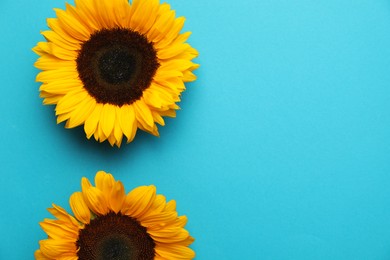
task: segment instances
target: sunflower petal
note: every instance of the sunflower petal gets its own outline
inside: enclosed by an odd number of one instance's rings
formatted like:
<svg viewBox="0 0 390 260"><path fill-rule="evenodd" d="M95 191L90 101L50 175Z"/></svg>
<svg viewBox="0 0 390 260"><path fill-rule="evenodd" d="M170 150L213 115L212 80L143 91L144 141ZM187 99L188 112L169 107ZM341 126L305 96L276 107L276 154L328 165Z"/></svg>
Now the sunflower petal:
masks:
<svg viewBox="0 0 390 260"><path fill-rule="evenodd" d="M35 259L38 260L51 260L51 258L49 258L43 254L41 250L36 250L34 254Z"/></svg>
<svg viewBox="0 0 390 260"><path fill-rule="evenodd" d="M111 132L112 132L115 125L115 120L116 116L115 112L115 108L113 105L109 104L104 104L103 109L101 114L100 125L101 128L103 132L106 137L110 136Z"/></svg>
<svg viewBox="0 0 390 260"><path fill-rule="evenodd" d="M40 225L42 229L46 232L49 238L58 239L63 239L68 240L77 239L78 233L78 228L75 228L70 225L67 225L66 222L60 221L54 221L46 220L42 222L41 221Z"/></svg>
<svg viewBox="0 0 390 260"><path fill-rule="evenodd" d="M195 258L195 252L191 249L187 247L183 246L168 246L164 245L163 247L157 247L156 250L156 254L163 259L178 259L176 260L185 259L191 259Z"/></svg>
<svg viewBox="0 0 390 260"><path fill-rule="evenodd" d="M35 67L42 70L51 70L65 68L71 68L73 71L76 65L75 61L66 61L58 58L52 55L46 55L45 53L45 55L39 58L38 59L34 64Z"/></svg>
<svg viewBox="0 0 390 260"><path fill-rule="evenodd" d="M137 128L137 122L134 109L133 106L125 105L119 109L120 111L121 112L117 113L119 117L119 122L122 130L127 139L128 142L131 142L134 138L136 134Z"/></svg>
<svg viewBox="0 0 390 260"><path fill-rule="evenodd" d="M113 135L115 139L115 143L119 148L122 142L123 136L123 132L120 123L120 109L119 107L115 107L116 113L116 118L115 123L114 130L111 135Z"/></svg>
<svg viewBox="0 0 390 260"><path fill-rule="evenodd" d="M100 103L96 104L92 112L86 120L84 125L84 129L88 139L95 133L98 125L99 120L101 116L101 112L103 107L104 106Z"/></svg>
<svg viewBox="0 0 390 260"><path fill-rule="evenodd" d="M134 103L135 112L137 120L144 128L148 130L152 130L154 125L153 117L150 110L143 100L142 98Z"/></svg>
<svg viewBox="0 0 390 260"><path fill-rule="evenodd" d="M43 254L51 258L52 259L58 259L62 254L66 254L67 253L72 252L76 253L76 244L71 242L70 240L67 244L60 240L49 239L40 241L40 248Z"/></svg>
<svg viewBox="0 0 390 260"><path fill-rule="evenodd" d="M69 202L72 210L75 215L76 218L81 222L85 224L89 224L91 218L91 214L89 209L83 198L83 194L80 192L76 192L71 195L70 200Z"/></svg>
<svg viewBox="0 0 390 260"><path fill-rule="evenodd" d="M112 188L109 199L109 203L110 209L116 213L118 213L122 208L122 206L125 200L126 196L125 197L125 192L123 184L119 181L117 182L116 182Z"/></svg>
<svg viewBox="0 0 390 260"><path fill-rule="evenodd" d="M83 24L82 24L70 14L60 9L54 9L58 18L59 21L63 28L73 37L81 41L85 41L89 39L90 35L90 33L87 28L85 28Z"/></svg>
<svg viewBox="0 0 390 260"><path fill-rule="evenodd" d="M121 212L125 214L136 218L142 216L150 207L153 203L156 196L156 190L155 186L151 185L153 186L142 186L137 188L133 190L127 195L122 209Z"/></svg>
<svg viewBox="0 0 390 260"><path fill-rule="evenodd" d="M74 110L69 113L69 120L67 121L66 128L71 128L76 127L83 124L89 116L94 109L95 107L95 102L91 97L87 96Z"/></svg>
<svg viewBox="0 0 390 260"><path fill-rule="evenodd" d="M92 186L86 178L82 178L82 192L84 200L90 209L95 213L99 215L104 215L108 213L108 208L106 199L103 192L99 189L95 187Z"/></svg>
<svg viewBox="0 0 390 260"><path fill-rule="evenodd" d="M80 103L88 97L88 93L82 89L74 89L76 90L67 93L58 103L55 110L56 110L56 115L64 114L65 113L70 112L76 108L74 107L80 106Z"/></svg>

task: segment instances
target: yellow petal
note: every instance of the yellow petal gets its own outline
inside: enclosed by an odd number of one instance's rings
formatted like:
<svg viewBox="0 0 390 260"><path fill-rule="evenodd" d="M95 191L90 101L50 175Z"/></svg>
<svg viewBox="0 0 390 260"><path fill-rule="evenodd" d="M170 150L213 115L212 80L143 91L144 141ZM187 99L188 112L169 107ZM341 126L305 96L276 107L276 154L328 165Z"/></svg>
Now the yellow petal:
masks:
<svg viewBox="0 0 390 260"><path fill-rule="evenodd" d="M185 19L184 17L180 17L174 20L172 25L167 32L164 38L156 42L155 43L156 48L159 49L167 47L170 44L174 45L175 44L180 32L182 29L184 25ZM182 40L180 37L178 40ZM178 42L181 43L183 42Z"/></svg>
<svg viewBox="0 0 390 260"><path fill-rule="evenodd" d="M147 34L147 38L151 40L153 42L157 42L164 38L167 32L172 26L174 22L175 12L170 10L170 5L169 5L165 3L161 4L159 9L157 18L151 29L149 30Z"/></svg>
<svg viewBox="0 0 390 260"><path fill-rule="evenodd" d="M77 260L79 259L77 255L78 254L66 254L68 255L63 254L60 258L57 259L60 260Z"/></svg>
<svg viewBox="0 0 390 260"><path fill-rule="evenodd" d="M144 34L148 31L153 24L156 18L158 13L159 1L157 0L148 0L144 1L139 1L139 4L137 4L132 6L133 12L130 22L130 28L134 28L135 31L139 31Z"/></svg>
<svg viewBox="0 0 390 260"><path fill-rule="evenodd" d="M100 24L96 16L96 12L93 7L93 6L90 1L80 0L75 0L75 4L77 9L80 14L80 17L84 17L84 23L87 23L90 30L94 29L95 30L99 30L100 26Z"/></svg>
<svg viewBox="0 0 390 260"><path fill-rule="evenodd" d="M159 71L154 77L154 81L159 82L161 79L162 81L167 80L173 78L181 77L183 76L183 72L176 70L167 70L165 71ZM149 89L148 87L147 91Z"/></svg>
<svg viewBox="0 0 390 260"><path fill-rule="evenodd" d="M171 41L171 39L163 39L162 41L156 42L155 41L154 45L157 50L164 48L169 44L177 44L184 43L189 37L192 33L190 32L184 32L186 33L179 34L176 38Z"/></svg>
<svg viewBox="0 0 390 260"><path fill-rule="evenodd" d="M56 110L56 115L57 115L69 112L75 109L81 102L87 98L89 94L84 89L80 88L81 89L76 89L66 94L58 103L55 110Z"/></svg>
<svg viewBox="0 0 390 260"><path fill-rule="evenodd" d="M116 182L112 188L110 195L109 202L110 209L116 213L118 213L121 209L126 197L125 194L125 192L123 184L119 181L117 182Z"/></svg>
<svg viewBox="0 0 390 260"><path fill-rule="evenodd" d="M95 183L97 188L101 190L105 197L111 210L115 211L116 213L120 210L118 209L117 211L117 207L121 207L123 202L125 198L124 188L122 183L118 181L115 181L114 177L109 173L107 173L103 171L100 171L96 174L95 179Z"/></svg>
<svg viewBox="0 0 390 260"><path fill-rule="evenodd" d="M104 133L101 126L101 121L99 121L99 125L97 127L97 131L95 131L94 135L95 139L99 141L100 142L104 142L108 138Z"/></svg>
<svg viewBox="0 0 390 260"><path fill-rule="evenodd" d="M136 188L129 193L126 197L123 207L121 211L125 214L135 218L142 216L150 207L153 203L156 196L156 190L155 186L151 185L152 186L141 186Z"/></svg>
<svg viewBox="0 0 390 260"><path fill-rule="evenodd" d="M99 215L104 215L108 213L108 208L106 199L103 193L99 188L93 187L90 183L87 178L82 178L82 191L84 200L90 209L95 213Z"/></svg>
<svg viewBox="0 0 390 260"><path fill-rule="evenodd" d="M62 95L53 95L55 96L45 97L45 98L43 102L43 104L48 105L52 105L57 104L62 97ZM41 94L40 96L43 97ZM40 93L42 94L42 92Z"/></svg>
<svg viewBox="0 0 390 260"><path fill-rule="evenodd" d="M103 106L101 103L96 103L94 109L87 119L86 120L84 126L84 130L88 139L95 133L101 116L101 113Z"/></svg>
<svg viewBox="0 0 390 260"><path fill-rule="evenodd" d="M156 246L156 252L157 256L162 257L162 259L175 259L179 260L182 259L184 260L191 259L195 258L195 252L191 249L187 247L183 246L169 246L165 245L160 247Z"/></svg>
<svg viewBox="0 0 390 260"><path fill-rule="evenodd" d="M137 122L134 109L133 106L129 105L123 105L119 110L121 111L119 112L120 116L118 116L119 122L122 130L127 139L127 142L131 142L134 138L137 131Z"/></svg>
<svg viewBox="0 0 390 260"><path fill-rule="evenodd" d="M190 82L195 81L197 77L190 71L185 71L183 74L183 81L186 82Z"/></svg>
<svg viewBox="0 0 390 260"><path fill-rule="evenodd" d="M181 227L183 227L187 224L187 220L188 220L186 216L181 216L176 220L176 224Z"/></svg>
<svg viewBox="0 0 390 260"><path fill-rule="evenodd" d="M145 103L142 98L133 103L137 120L144 128L148 130L152 130L154 125L153 117L150 110Z"/></svg>
<svg viewBox="0 0 390 260"><path fill-rule="evenodd" d="M177 54L176 55L169 58L170 59L178 59L191 60L197 57L198 57L199 54L197 50L191 47L186 46L188 47L187 48L181 52ZM197 64L192 64L194 65L187 69L192 71L200 66Z"/></svg>
<svg viewBox="0 0 390 260"><path fill-rule="evenodd" d="M43 53L51 54L52 51L51 50L52 43L46 42L38 42L37 46L39 47L40 51L45 52Z"/></svg>
<svg viewBox="0 0 390 260"><path fill-rule="evenodd" d="M65 95L66 94L73 91L77 90L81 90L82 86L82 84L79 80L73 79L65 79L67 80L62 80L52 81L48 83L44 84L41 85L40 90L48 93Z"/></svg>
<svg viewBox="0 0 390 260"><path fill-rule="evenodd" d="M80 40L81 41L87 41L90 37L90 33L87 28L74 17L70 14L60 9L54 9L60 23L63 27L68 33L70 35L76 39Z"/></svg>
<svg viewBox="0 0 390 260"><path fill-rule="evenodd" d="M77 21L81 23L89 33L91 33L99 29L98 25L95 21L94 16L89 14L88 9L78 8L76 8L70 4L66 3L66 11L69 15L74 17ZM76 3L80 4L77 0ZM87 1L83 1L81 2L85 2Z"/></svg>
<svg viewBox="0 0 390 260"><path fill-rule="evenodd" d="M76 66L76 62L74 61L66 61L58 58L52 55L44 54L44 56L40 57L34 64L35 67L42 70L52 70L64 68L69 68L73 69L73 72Z"/></svg>
<svg viewBox="0 0 390 260"><path fill-rule="evenodd" d="M78 228L72 227L72 225L66 224L66 222L55 220L57 221L51 220L46 220L40 223L40 225L48 236L49 238L58 239L72 240L72 239L76 240L78 236Z"/></svg>
<svg viewBox="0 0 390 260"><path fill-rule="evenodd" d="M61 37L62 37L67 41L77 44L81 44L82 41L81 41L69 34L69 32L63 28L62 24L58 21L60 20L56 18L48 18L47 21L48 26Z"/></svg>
<svg viewBox="0 0 390 260"><path fill-rule="evenodd" d="M34 52L38 55L41 56L47 55L47 53L43 50L37 45L38 46L36 46L32 48L33 52Z"/></svg>
<svg viewBox="0 0 390 260"><path fill-rule="evenodd" d="M174 243L186 240L189 236L189 235L188 231L182 228L176 227L172 227L168 228L164 228L159 230L148 230L148 232L153 239L154 240L158 242L165 243Z"/></svg>
<svg viewBox="0 0 390 260"><path fill-rule="evenodd" d="M95 101L89 96L88 96L81 102L80 102L74 110L70 112L69 117L69 119L66 124L66 128L73 128L83 124L90 115L94 109L95 107Z"/></svg>
<svg viewBox="0 0 390 260"><path fill-rule="evenodd" d="M67 213L66 210L59 206L54 204L52 204L53 208L49 208L48 211L54 216L58 219L71 224L75 226L76 227L80 226L79 225L78 221L72 216Z"/></svg>
<svg viewBox="0 0 390 260"><path fill-rule="evenodd" d="M116 116L115 124L113 133L110 135L113 135L115 138L116 142L115 142L118 147L120 147L123 137L123 132L120 123L120 110L121 108L116 106L115 108Z"/></svg>
<svg viewBox="0 0 390 260"><path fill-rule="evenodd" d="M160 86L162 85L156 84L152 84L151 87L144 91L144 99L147 104L153 107L153 109L163 110L167 110L169 106L170 105L174 104L176 100L173 98L171 92L167 91L167 88L163 87ZM164 84L169 86L168 82Z"/></svg>
<svg viewBox="0 0 390 260"><path fill-rule="evenodd" d="M114 17L113 3L114 1L95 0L94 2L93 0L93 6L97 13L93 14L97 17L98 22L99 22L101 27L106 28L113 28L115 25L114 20L111 18Z"/></svg>
<svg viewBox="0 0 390 260"><path fill-rule="evenodd" d="M92 187L87 190L83 191L84 198L87 203L89 208L94 212L97 214L101 215L105 215L109 212L107 203L105 199L104 195L101 191L94 187Z"/></svg>
<svg viewBox="0 0 390 260"><path fill-rule="evenodd" d="M166 111L162 111L158 112L163 116L174 117L176 117L176 111L172 109Z"/></svg>
<svg viewBox="0 0 390 260"><path fill-rule="evenodd" d="M152 111L153 118L155 122L156 122L162 126L166 125L165 124L165 121L164 120L160 115L158 112Z"/></svg>
<svg viewBox="0 0 390 260"><path fill-rule="evenodd" d="M51 260L51 258L46 257L42 252L41 250L36 250L34 254L35 259L38 260Z"/></svg>
<svg viewBox="0 0 390 260"><path fill-rule="evenodd" d="M58 45L52 44L51 49L51 54L63 60L73 61L77 59L78 53L76 50L68 50Z"/></svg>
<svg viewBox="0 0 390 260"><path fill-rule="evenodd" d="M150 208L149 212L148 212L150 215L159 213L163 211L165 209L166 205L166 200L165 196L161 195L162 194L157 194L153 203ZM148 216L147 214L146 216Z"/></svg>
<svg viewBox="0 0 390 260"><path fill-rule="evenodd" d="M176 201L174 200L169 201L166 205L166 206L165 210L168 211L176 211Z"/></svg>
<svg viewBox="0 0 390 260"><path fill-rule="evenodd" d="M159 137L159 134L158 129L156 125L155 123L152 129L149 128L149 129L144 128L143 126L139 124L138 126L140 129L153 135Z"/></svg>
<svg viewBox="0 0 390 260"><path fill-rule="evenodd" d="M49 82L59 80L73 79L77 79L78 75L75 69L77 68L73 67L65 67L57 69L44 71L43 71L38 74L36 78L36 81L41 82Z"/></svg>
<svg viewBox="0 0 390 260"><path fill-rule="evenodd" d="M157 55L159 59L168 59L176 56L186 51L187 50L192 50L191 46L189 44L186 43L182 44L170 45L170 46L159 51L158 51Z"/></svg>
<svg viewBox="0 0 390 260"><path fill-rule="evenodd" d="M105 171L98 171L95 176L95 179L94 179L96 187L106 194L111 192L111 190L115 182L115 180L112 174L104 172Z"/></svg>
<svg viewBox="0 0 390 260"><path fill-rule="evenodd" d="M153 226L158 225L158 226L163 227L167 223L172 222L177 219L177 212L166 212L162 213L158 213L153 215L150 215L139 220L141 221L143 226L147 227L149 230L149 226Z"/></svg>
<svg viewBox="0 0 390 260"><path fill-rule="evenodd" d="M184 71L190 68L194 65L194 63L188 60L180 59L175 59L173 60L169 60L167 61L162 64L161 65L158 70L161 70L162 72L166 72L174 70L180 71Z"/></svg>
<svg viewBox="0 0 390 260"><path fill-rule="evenodd" d="M117 141L113 132L112 132L108 138L107 139L112 147L113 146L114 146Z"/></svg>
<svg viewBox="0 0 390 260"><path fill-rule="evenodd" d="M165 37L166 40L167 38L167 41L170 41L171 38L173 40L177 38L184 25L185 21L185 17L179 17L175 19L173 25L167 33Z"/></svg>
<svg viewBox="0 0 390 260"><path fill-rule="evenodd" d="M116 7L114 12L115 18L115 24L119 27L123 28L127 27L128 23L130 20L131 7L128 1L126 0L116 0L116 3L113 5Z"/></svg>
<svg viewBox="0 0 390 260"><path fill-rule="evenodd" d="M102 110L100 122L99 126L100 126L103 132L106 137L110 136L111 132L112 132L115 125L116 112L115 111L115 106L110 104L104 104L103 106L103 110Z"/></svg>
<svg viewBox="0 0 390 260"><path fill-rule="evenodd" d="M89 209L83 198L83 196L81 192L76 192L71 195L69 203L72 210L76 218L81 222L85 224L89 224L91 218L91 214Z"/></svg>
<svg viewBox="0 0 390 260"><path fill-rule="evenodd" d="M74 252L76 255L76 243L71 241L67 242L65 240L65 242L61 240L48 239L46 240L41 240L39 244L40 244L40 248L43 254L52 259L57 259L63 254L69 253L70 252Z"/></svg>

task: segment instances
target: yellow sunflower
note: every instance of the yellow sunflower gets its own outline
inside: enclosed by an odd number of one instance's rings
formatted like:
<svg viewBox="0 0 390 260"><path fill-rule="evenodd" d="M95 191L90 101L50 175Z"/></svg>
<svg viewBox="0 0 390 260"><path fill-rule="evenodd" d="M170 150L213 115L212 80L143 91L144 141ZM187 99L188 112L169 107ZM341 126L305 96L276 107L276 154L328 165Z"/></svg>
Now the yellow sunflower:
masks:
<svg viewBox="0 0 390 260"><path fill-rule="evenodd" d="M65 128L73 128L84 124L84 129L88 139L92 137L101 142L108 140L110 144L120 147L124 134L128 142L132 142L138 128L157 136L159 135L156 124L165 125L163 116L175 117L181 93L185 90L184 82L194 81L197 77L191 72L199 66L191 61L199 53L187 43L190 32L180 33L185 21L184 17L175 18L175 12L165 3L160 4L158 0L134 0L130 3L126 0L75 0L75 6L66 3L66 10L55 9L57 18L48 18L47 22L50 29L42 32L46 42L40 42L32 49L40 56L34 65L42 71L37 75L36 81L41 82L40 93L44 104L56 105L57 124L66 121Z"/></svg>
<svg viewBox="0 0 390 260"><path fill-rule="evenodd" d="M107 259L118 260L179 259L186 260L195 258L195 252L188 247L194 240L184 228L187 221L186 216L177 216L175 201L166 202L165 196L156 194L155 186L142 186L133 190L126 195L123 184L115 180L111 174L100 171L95 176L95 186L92 186L88 179L83 178L81 182L82 191L73 193L70 198L70 205L74 215L70 215L62 208L54 204L48 211L58 219L46 219L39 224L48 235L48 239L40 241L40 248L35 253L35 259L42 260L60 259L69 260L92 260Z"/></svg>

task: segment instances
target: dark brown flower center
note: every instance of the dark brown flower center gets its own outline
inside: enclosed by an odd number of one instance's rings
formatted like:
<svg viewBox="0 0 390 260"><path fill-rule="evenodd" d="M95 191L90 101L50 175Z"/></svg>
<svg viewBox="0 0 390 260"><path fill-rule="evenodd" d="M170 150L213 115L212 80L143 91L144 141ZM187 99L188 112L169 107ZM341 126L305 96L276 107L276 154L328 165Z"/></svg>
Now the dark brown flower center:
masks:
<svg viewBox="0 0 390 260"><path fill-rule="evenodd" d="M78 249L77 254L79 260L153 260L155 255L154 249L155 245L153 240L147 232L145 227L141 226L138 221L128 216L117 214L112 212L106 215L97 217L84 227L86 228L80 230L78 239L76 243Z"/></svg>
<svg viewBox="0 0 390 260"><path fill-rule="evenodd" d="M83 43L77 59L77 68L79 76L83 83L85 88L91 96L95 98L98 103L109 103L115 105L121 106L125 104L130 104L137 100L141 97L144 90L148 88L159 65L153 44L149 42L145 36L129 29L116 28L114 29L103 29L92 34L89 40Z"/></svg>

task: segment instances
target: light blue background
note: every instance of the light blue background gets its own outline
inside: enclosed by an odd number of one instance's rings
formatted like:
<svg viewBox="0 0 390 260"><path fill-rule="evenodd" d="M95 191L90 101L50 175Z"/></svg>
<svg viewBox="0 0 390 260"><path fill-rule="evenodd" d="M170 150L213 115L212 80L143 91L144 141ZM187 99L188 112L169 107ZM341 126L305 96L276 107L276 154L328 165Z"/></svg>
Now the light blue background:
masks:
<svg viewBox="0 0 390 260"><path fill-rule="evenodd" d="M38 70L32 66L37 57L30 49L43 38L38 32L47 28L45 18L55 16L52 8L65 6L63 0L20 1L0 0L1 47L0 72L1 86L1 151L0 228L1 232L0 259L32 259L39 240L46 237L37 223L50 215L46 210L53 202L68 208L68 199L72 192L79 190L81 176L93 177L97 170L106 170L125 183L127 191L139 185L156 184L159 193L177 201L178 212L189 217L188 229L196 239L193 248L201 260L238 259L355 259L390 259L390 0L257 0L235 1L200 0L196 1L169 0L178 15L187 17L186 30L194 31L189 42L201 52L197 62L202 65L196 72L199 80L188 85L180 104L182 108L176 119L168 119L166 127L160 128L161 139L140 133L134 142L120 149L86 140L82 129L67 130L61 125L57 125L52 106L43 106L38 95L39 84L34 81Z"/></svg>

